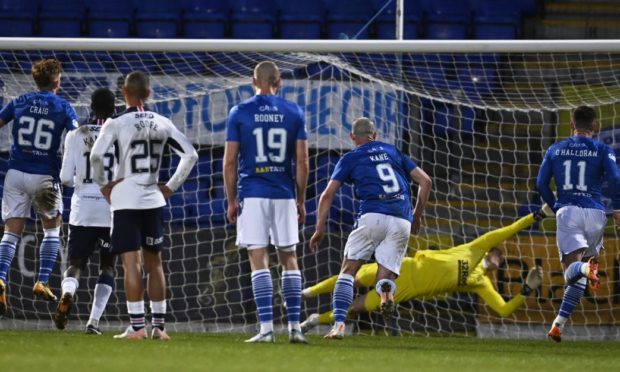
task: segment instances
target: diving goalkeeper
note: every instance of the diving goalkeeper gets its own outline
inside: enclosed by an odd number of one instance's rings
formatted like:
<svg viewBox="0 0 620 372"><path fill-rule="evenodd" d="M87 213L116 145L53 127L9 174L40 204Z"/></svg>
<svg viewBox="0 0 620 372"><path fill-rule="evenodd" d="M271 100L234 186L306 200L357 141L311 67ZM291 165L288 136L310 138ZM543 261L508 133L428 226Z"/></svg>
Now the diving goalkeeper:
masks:
<svg viewBox="0 0 620 372"><path fill-rule="evenodd" d="M415 298L434 296L454 292L474 292L496 312L503 317L508 316L524 303L527 295L542 284L542 269L538 266L530 269L521 293L506 303L502 297L496 290L486 273L496 270L503 262L501 251L494 247L549 214L540 210L521 218L512 224L486 233L472 241L446 250L420 250L412 257L407 257L403 260L400 275L396 280L397 291L394 298L395 303L405 302ZM349 309L348 315L379 310L380 300L377 291L371 291L356 298ZM363 265L356 275L354 284L357 288L374 286L377 270L377 263ZM301 293L304 299L310 298L333 291L338 276L334 276L306 289ZM311 314L301 327L304 334L318 324L330 324L334 322L333 313L329 311L321 314Z"/></svg>

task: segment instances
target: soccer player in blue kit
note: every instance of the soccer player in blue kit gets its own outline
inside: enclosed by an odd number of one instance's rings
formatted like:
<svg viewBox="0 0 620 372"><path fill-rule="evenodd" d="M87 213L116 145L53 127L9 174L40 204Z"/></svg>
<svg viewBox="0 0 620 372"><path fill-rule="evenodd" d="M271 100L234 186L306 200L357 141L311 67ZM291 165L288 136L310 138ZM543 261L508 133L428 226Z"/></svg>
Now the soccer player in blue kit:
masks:
<svg viewBox="0 0 620 372"><path fill-rule="evenodd" d="M40 264L38 278L33 288L33 293L44 300L53 301L58 300L49 287L48 280L54 266L61 245L60 236L61 216L63 207L59 179L60 164L58 152L63 132L75 129L78 125L76 113L69 103L55 94L60 86L61 64L56 59L45 59L34 64L31 71L38 91L24 94L13 100L0 111L0 127L13 121L11 132L13 142L10 153L9 169L6 175L2 200L2 218L5 222L4 233L0 242L0 315L6 315L8 310L6 295L7 274L23 231L25 220L31 216L32 205L41 219L44 233L39 252Z"/></svg>
<svg viewBox="0 0 620 372"><path fill-rule="evenodd" d="M603 244L603 235L607 220L604 206L601 200L601 184L606 179L614 192L613 202L615 223L620 226L620 199L615 191L620 181L620 173L617 168L615 152L608 146L592 138L596 128L596 113L591 107L582 106L575 109L572 115L571 127L573 136L554 144L547 150L538 174L536 185L542 198L556 212L557 226L556 238L563 267L566 286L559 312L547 336L560 343L563 327L584 294L588 280L593 289L598 288L599 282L597 257ZM553 177L557 187L557 201L549 185Z"/></svg>
<svg viewBox="0 0 620 372"><path fill-rule="evenodd" d="M325 225L331 204L336 192L343 183L353 183L356 197L360 202L358 217L355 228L348 237L344 252L344 258L340 274L334 288L333 300L334 326L324 338L331 339L343 339L345 332L345 322L348 310L353 300L354 278L360 267L374 255L378 265L375 289L381 297L381 309L385 317L391 316L395 310L394 295L397 290L394 280L399 276L402 260L406 253L410 232L417 233L421 225L421 217L429 197L432 184L430 177L410 159L397 150L393 145L376 140L377 133L374 122L362 116L354 121L350 136L357 147L341 157L326 188L320 197L318 209L316 230L310 241L310 249L314 251L324 237ZM412 213L409 178L419 184L415 208Z"/></svg>
<svg viewBox="0 0 620 372"><path fill-rule="evenodd" d="M232 108L228 119L224 159L224 174L228 203L227 217L229 222L237 226L237 246L247 249L250 262L252 286L260 324L260 333L245 341L252 343L274 342L273 323L273 286L269 267L267 246L271 243L276 247L280 263L283 267L282 280L282 290L286 304L289 332L289 343L308 343L300 330L302 276L297 264L296 246L299 242L299 225L305 222L305 192L309 170L307 136L303 110L296 104L276 96L281 83L279 68L272 62L266 60L255 67L253 81L256 95ZM293 162L295 162L295 176L293 176Z"/></svg>

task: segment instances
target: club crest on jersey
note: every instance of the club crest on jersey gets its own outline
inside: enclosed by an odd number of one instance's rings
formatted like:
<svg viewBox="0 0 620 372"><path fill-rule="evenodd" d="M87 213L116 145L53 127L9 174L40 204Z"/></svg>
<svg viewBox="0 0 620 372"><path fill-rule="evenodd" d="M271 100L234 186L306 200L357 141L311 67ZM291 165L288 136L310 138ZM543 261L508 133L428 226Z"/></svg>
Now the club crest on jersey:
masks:
<svg viewBox="0 0 620 372"><path fill-rule="evenodd" d="M279 111L278 107L276 106L263 105L259 107L259 111L264 112L268 112L275 111L275 112Z"/></svg>

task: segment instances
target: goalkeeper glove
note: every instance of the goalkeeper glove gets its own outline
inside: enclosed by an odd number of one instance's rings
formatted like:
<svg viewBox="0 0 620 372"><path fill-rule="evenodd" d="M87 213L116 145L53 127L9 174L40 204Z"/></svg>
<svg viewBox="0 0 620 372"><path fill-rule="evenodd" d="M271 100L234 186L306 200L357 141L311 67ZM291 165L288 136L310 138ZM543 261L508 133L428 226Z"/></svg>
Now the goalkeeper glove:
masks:
<svg viewBox="0 0 620 372"><path fill-rule="evenodd" d="M521 292L524 296L528 296L532 291L538 289L542 283L542 269L539 265L530 270L526 278L525 283L523 287Z"/></svg>

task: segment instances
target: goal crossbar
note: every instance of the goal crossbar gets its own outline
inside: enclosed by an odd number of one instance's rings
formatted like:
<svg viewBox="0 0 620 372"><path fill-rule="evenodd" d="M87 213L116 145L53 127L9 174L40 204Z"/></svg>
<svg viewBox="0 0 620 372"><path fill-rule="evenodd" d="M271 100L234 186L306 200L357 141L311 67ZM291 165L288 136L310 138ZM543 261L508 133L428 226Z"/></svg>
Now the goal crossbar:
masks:
<svg viewBox="0 0 620 372"><path fill-rule="evenodd" d="M196 51L241 52L345 52L377 53L386 52L455 53L500 53L513 52L517 53L590 52L620 52L620 40L403 40L399 41L373 40L245 40L207 39L129 39L89 38L22 38L0 37L0 47L4 49L37 50L53 49L60 50L125 51Z"/></svg>

